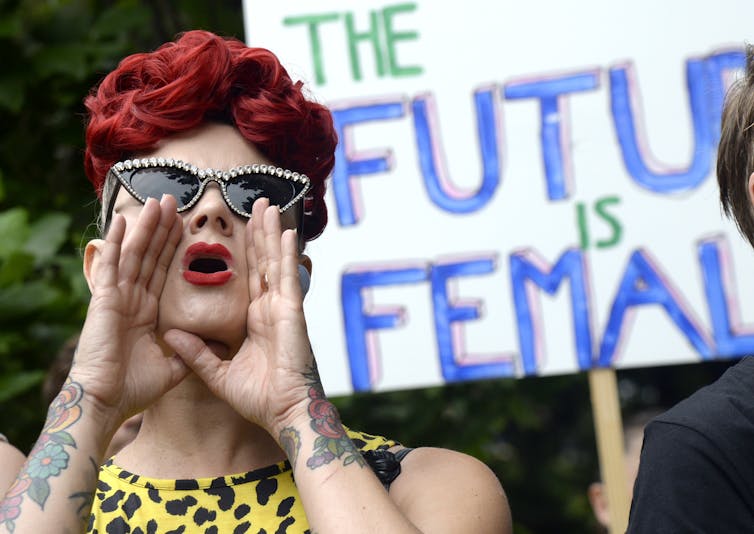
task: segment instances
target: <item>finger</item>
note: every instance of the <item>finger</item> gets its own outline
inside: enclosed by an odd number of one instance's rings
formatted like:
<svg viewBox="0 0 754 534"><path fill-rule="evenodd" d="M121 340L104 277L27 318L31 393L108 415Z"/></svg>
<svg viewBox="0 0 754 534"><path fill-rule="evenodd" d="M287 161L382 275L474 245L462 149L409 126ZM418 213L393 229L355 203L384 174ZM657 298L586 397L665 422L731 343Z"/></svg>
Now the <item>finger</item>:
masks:
<svg viewBox="0 0 754 534"><path fill-rule="evenodd" d="M172 225L170 228L169 233L156 264L152 277L149 281L148 292L157 296L161 294L168 273L168 269L172 262L178 244L182 238L183 230L183 220L179 214L173 211L172 216Z"/></svg>
<svg viewBox="0 0 754 534"><path fill-rule="evenodd" d="M250 297L252 302L262 294L262 289L261 276L258 270L258 261L254 245L253 234L253 225L250 217L245 229L246 254L248 273L248 278Z"/></svg>
<svg viewBox="0 0 754 534"><path fill-rule="evenodd" d="M281 272L280 276L281 292L301 301L303 297L298 274L298 237L296 229L288 229L283 232L281 239Z"/></svg>
<svg viewBox="0 0 754 534"><path fill-rule="evenodd" d="M154 198L149 198L143 206L135 224L125 241L122 248L121 261L119 268L119 274L120 280L134 282L137 278L141 269L144 256L157 224L160 218L160 210L159 203Z"/></svg>
<svg viewBox="0 0 754 534"><path fill-rule="evenodd" d="M94 284L95 287L111 287L117 285L118 271L118 265L120 257L122 241L125 233L126 224L123 216L118 214L114 216L105 240L101 261L101 267L96 270Z"/></svg>
<svg viewBox="0 0 754 534"><path fill-rule="evenodd" d="M252 227L254 247L257 260L257 270L262 290L266 289L267 281L267 253L265 245L264 226L264 213L269 204L268 198L261 198L254 203L252 210Z"/></svg>
<svg viewBox="0 0 754 534"><path fill-rule="evenodd" d="M198 375L215 395L221 398L226 375L229 362L221 360L208 347L201 338L181 330L171 329L164 334L163 339L176 353L186 365Z"/></svg>
<svg viewBox="0 0 754 534"><path fill-rule="evenodd" d="M266 270L268 286L271 291L280 292L281 258L281 227L279 209L275 206L270 206L265 209L263 216L264 218L264 232L265 248L267 259Z"/></svg>
<svg viewBox="0 0 754 534"><path fill-rule="evenodd" d="M160 360L157 365L150 366L151 372L158 370L162 376L159 377L163 385L163 394L172 389L184 379L191 372L191 368L176 354L168 358L161 354L156 357Z"/></svg>
<svg viewBox="0 0 754 534"><path fill-rule="evenodd" d="M175 221L176 211L176 203L174 198L170 195L163 195L159 205L160 211L158 222L149 242L143 258L141 267L138 278L139 282L144 285L148 285L158 261L161 256Z"/></svg>

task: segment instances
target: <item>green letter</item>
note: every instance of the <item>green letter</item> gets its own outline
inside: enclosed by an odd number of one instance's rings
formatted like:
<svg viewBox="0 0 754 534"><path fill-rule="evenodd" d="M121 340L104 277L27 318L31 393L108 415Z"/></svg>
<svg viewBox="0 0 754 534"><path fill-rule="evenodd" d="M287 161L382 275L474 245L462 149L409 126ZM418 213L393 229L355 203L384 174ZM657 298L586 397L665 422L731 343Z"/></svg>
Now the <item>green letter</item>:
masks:
<svg viewBox="0 0 754 534"><path fill-rule="evenodd" d="M622 233L622 226L617 219L606 211L606 206L612 204L616 204L620 203L620 199L614 196L602 198L595 203L595 211L612 229L612 234L610 238L605 240L599 240L596 244L597 248L606 248L616 245L620 240Z"/></svg>
<svg viewBox="0 0 754 534"><path fill-rule="evenodd" d="M314 66L315 74L315 80L318 85L325 84L325 78L321 50L321 44L318 31L318 27L320 23L336 21L339 16L336 12L317 15L304 15L284 18L283 24L289 26L304 23L308 25L309 35Z"/></svg>
<svg viewBox="0 0 754 534"><path fill-rule="evenodd" d="M585 206L583 202L579 202L576 204L577 212L577 225L579 233L580 243L580 248L585 251L589 246L589 237L586 218L586 213Z"/></svg>
<svg viewBox="0 0 754 534"><path fill-rule="evenodd" d="M384 21L386 43L391 74L395 76L403 76L418 75L422 73L423 69L419 66L409 66L403 67L398 65L395 47L395 42L401 40L414 40L418 38L418 34L416 31L404 32L396 32L393 30L392 19L394 15L401 12L412 11L416 10L416 4L412 3L407 3L387 7L382 10Z"/></svg>
<svg viewBox="0 0 754 534"><path fill-rule="evenodd" d="M361 70L357 46L359 41L365 40L371 42L374 54L377 73L379 77L384 76L385 72L384 62L379 35L379 26L378 13L375 11L370 11L370 29L365 32L358 33L354 26L353 13L346 13L345 18L346 27L353 78L358 81L362 78Z"/></svg>

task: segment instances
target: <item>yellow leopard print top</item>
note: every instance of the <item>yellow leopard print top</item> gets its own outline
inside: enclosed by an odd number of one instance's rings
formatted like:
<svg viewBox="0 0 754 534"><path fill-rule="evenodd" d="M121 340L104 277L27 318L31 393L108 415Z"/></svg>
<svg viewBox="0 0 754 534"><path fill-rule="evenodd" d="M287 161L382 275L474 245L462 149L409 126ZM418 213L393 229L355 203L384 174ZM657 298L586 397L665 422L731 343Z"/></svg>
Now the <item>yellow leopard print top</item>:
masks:
<svg viewBox="0 0 754 534"><path fill-rule="evenodd" d="M294 483L292 470L288 461L240 474L221 477L183 480L169 480L151 479L130 473L116 466L110 460L100 468L100 476L87 532L93 534L243 534L309 534L309 526ZM397 443L388 439L346 429L355 446L362 452L393 447Z"/></svg>

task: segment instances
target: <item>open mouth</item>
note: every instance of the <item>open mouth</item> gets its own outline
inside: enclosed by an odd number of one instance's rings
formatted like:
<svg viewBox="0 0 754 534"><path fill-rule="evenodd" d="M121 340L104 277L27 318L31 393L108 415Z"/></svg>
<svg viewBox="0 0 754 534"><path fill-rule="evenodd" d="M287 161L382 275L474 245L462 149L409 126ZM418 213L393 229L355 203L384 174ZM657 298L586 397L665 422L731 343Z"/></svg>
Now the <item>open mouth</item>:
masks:
<svg viewBox="0 0 754 534"><path fill-rule="evenodd" d="M199 258L190 262L188 268L189 271L208 274L213 273L220 272L228 270L227 264L223 259L215 258Z"/></svg>
<svg viewBox="0 0 754 534"><path fill-rule="evenodd" d="M184 279L190 283L197 285L222 285L230 279L233 273L230 267L232 257L227 248L219 244L196 243L187 248L183 263L184 267L183 274Z"/></svg>

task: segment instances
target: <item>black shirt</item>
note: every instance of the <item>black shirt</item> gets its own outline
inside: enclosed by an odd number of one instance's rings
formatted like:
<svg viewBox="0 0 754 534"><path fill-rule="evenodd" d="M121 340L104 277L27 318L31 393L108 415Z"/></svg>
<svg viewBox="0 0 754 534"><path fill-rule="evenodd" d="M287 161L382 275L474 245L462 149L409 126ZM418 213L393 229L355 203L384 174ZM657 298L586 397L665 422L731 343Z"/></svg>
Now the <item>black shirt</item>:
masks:
<svg viewBox="0 0 754 534"><path fill-rule="evenodd" d="M700 390L651 422L645 430L642 452L631 508L628 533L733 533L754 532L754 357L747 357L728 370L715 383Z"/></svg>

